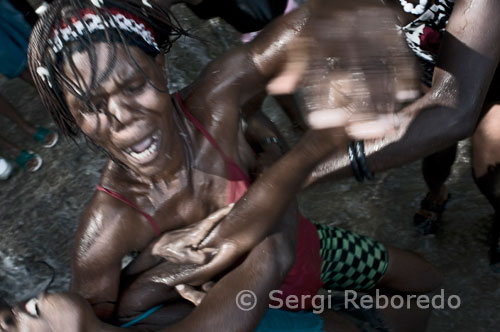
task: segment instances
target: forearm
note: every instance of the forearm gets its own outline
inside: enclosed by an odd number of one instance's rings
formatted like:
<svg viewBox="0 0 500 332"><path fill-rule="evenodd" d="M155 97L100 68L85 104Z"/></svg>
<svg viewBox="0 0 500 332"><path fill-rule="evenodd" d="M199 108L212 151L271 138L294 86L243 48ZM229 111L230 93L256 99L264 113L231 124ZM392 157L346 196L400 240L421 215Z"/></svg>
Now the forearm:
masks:
<svg viewBox="0 0 500 332"><path fill-rule="evenodd" d="M485 96L498 63L500 55L500 47L497 41L500 35L500 22L493 18L500 9L500 1L487 1L457 0L441 44L439 58L435 68L431 91L401 112L401 127L396 135L379 140L365 143L368 165L371 171L378 172L419 159L447 147L472 134L481 112ZM344 149L316 168L307 183L309 184L325 176L329 179L335 179L351 176L350 164Z"/></svg>
<svg viewBox="0 0 500 332"><path fill-rule="evenodd" d="M277 225L278 220L303 186L304 182L312 171L317 163L322 160L322 156L326 156L324 147L313 142L319 141L319 136L312 132L306 134L303 139L295 147L261 175L252 185L247 192L236 204L230 213L211 236L203 243L208 246L214 238L221 239L228 239L236 242L244 248L259 242L263 238Z"/></svg>
<svg viewBox="0 0 500 332"><path fill-rule="evenodd" d="M268 305L269 292L274 289L278 289L294 261L288 257L293 256L292 247L288 246L289 242L282 233L276 233L268 237L252 250L244 262L219 281L209 292L200 305L183 321L160 332L183 331L242 331L255 331ZM244 290L248 290L254 293L257 299L256 306L252 310L244 311L238 308L236 301L238 294ZM275 254L280 251L284 253L283 259L277 258ZM286 248L282 247L285 241Z"/></svg>
<svg viewBox="0 0 500 332"><path fill-rule="evenodd" d="M404 109L398 115L399 127L396 133L383 138L364 142L367 164L370 171L379 172L417 160L447 147L466 137L469 132L469 126L464 120L474 124L480 109L470 113L469 118L461 116L464 112L451 103L446 104L442 103L429 102L424 99ZM305 187L319 180L331 180L349 177L353 175L346 147L331 155L328 159L318 165L310 175L305 185Z"/></svg>

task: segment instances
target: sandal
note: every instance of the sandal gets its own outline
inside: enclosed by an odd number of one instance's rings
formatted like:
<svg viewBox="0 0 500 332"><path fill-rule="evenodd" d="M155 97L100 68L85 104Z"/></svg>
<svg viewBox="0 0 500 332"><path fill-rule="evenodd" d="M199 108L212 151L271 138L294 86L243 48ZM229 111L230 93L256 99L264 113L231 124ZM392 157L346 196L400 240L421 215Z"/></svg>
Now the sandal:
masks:
<svg viewBox="0 0 500 332"><path fill-rule="evenodd" d="M442 215L451 196L452 195L448 194L446 199L441 203L437 203L429 199L429 192L421 202L420 209L414 216L414 224L419 234L424 235L434 234L437 232L438 224L441 219Z"/></svg>
<svg viewBox="0 0 500 332"><path fill-rule="evenodd" d="M58 133L54 131L52 131L43 127L38 127L38 128L34 136L34 139L40 143L41 143L43 147L47 148L51 148L57 144L59 137Z"/></svg>
<svg viewBox="0 0 500 332"><path fill-rule="evenodd" d="M41 156L31 151L22 150L18 157L15 160L18 165L22 168L29 172L34 172L38 171L41 167L43 163Z"/></svg>

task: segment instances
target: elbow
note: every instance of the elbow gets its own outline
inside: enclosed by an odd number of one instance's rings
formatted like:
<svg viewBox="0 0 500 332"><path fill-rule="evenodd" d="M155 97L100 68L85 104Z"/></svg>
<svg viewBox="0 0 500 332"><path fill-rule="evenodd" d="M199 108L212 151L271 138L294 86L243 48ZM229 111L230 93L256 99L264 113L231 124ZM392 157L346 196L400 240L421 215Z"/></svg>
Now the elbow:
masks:
<svg viewBox="0 0 500 332"><path fill-rule="evenodd" d="M429 93L422 99L423 105L423 109L430 108L424 117L429 121L437 121L439 124L439 135L442 141L450 145L471 136L475 130L482 107L482 102L469 96L466 99L455 94L447 95L437 92Z"/></svg>
<svg viewBox="0 0 500 332"><path fill-rule="evenodd" d="M458 108L452 121L450 121L450 126L449 131L452 136L454 141L459 141L467 138L471 136L474 132L477 125L481 107L476 105L465 105Z"/></svg>

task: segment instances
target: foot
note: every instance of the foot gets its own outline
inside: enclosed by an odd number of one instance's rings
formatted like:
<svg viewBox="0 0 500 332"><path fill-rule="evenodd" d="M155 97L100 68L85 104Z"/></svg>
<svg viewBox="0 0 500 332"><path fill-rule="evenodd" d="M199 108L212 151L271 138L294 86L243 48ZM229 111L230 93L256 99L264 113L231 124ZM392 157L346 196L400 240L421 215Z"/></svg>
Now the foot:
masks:
<svg viewBox="0 0 500 332"><path fill-rule="evenodd" d="M421 202L421 206L414 216L414 224L419 234L424 235L435 234L437 231L439 222L441 219L442 215L446 208L446 204L451 196L448 193L447 189L444 185L438 194L429 192L426 196Z"/></svg>
<svg viewBox="0 0 500 332"><path fill-rule="evenodd" d="M16 159L16 163L22 168L23 168L27 171L32 173L38 171L41 167L43 163L41 156L31 151L22 150L22 151Z"/></svg>
<svg viewBox="0 0 500 332"><path fill-rule="evenodd" d="M52 131L43 127L39 127L34 135L34 139L40 143L41 143L43 147L48 148L55 146L58 141L59 137L58 133L54 131Z"/></svg>

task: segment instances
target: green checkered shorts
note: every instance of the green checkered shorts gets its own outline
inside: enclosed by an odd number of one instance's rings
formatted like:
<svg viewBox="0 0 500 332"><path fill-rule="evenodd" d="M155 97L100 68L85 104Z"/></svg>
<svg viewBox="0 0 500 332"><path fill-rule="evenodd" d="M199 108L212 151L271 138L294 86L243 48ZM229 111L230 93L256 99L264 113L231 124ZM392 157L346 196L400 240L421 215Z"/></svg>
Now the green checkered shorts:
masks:
<svg viewBox="0 0 500 332"><path fill-rule="evenodd" d="M324 288L335 290L351 290L366 291L372 289L380 280L386 271L388 264L388 255L386 247L381 243L374 240L368 237L335 227L329 227L321 225L316 225L320 239L320 254L322 259L321 278L324 284Z"/></svg>

